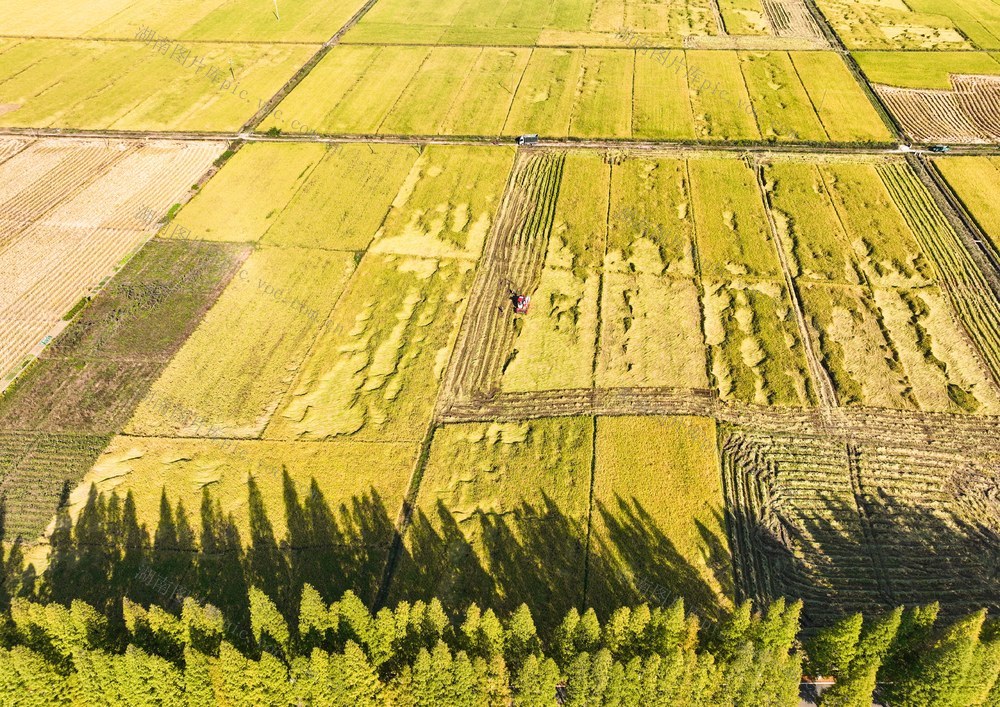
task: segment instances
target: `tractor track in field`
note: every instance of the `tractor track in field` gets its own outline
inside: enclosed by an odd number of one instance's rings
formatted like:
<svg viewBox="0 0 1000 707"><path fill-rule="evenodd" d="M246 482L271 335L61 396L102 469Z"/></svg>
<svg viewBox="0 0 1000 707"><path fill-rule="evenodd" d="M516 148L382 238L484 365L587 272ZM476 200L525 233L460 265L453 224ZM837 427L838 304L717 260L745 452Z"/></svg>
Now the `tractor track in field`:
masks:
<svg viewBox="0 0 1000 707"><path fill-rule="evenodd" d="M775 247L788 291L809 371L815 385L820 405L825 409L838 407L838 401L834 385L820 355L816 352L811 333L807 324L796 279L791 270L784 240L774 218L774 209L766 184L763 165L757 163L754 167L759 192L770 231L775 243Z"/></svg>
<svg viewBox="0 0 1000 707"><path fill-rule="evenodd" d="M439 397L438 411L444 410L465 398L497 395L501 374L516 337L516 323L510 312L511 292L530 294L538 287L554 214L555 195L558 191L563 162L562 156L539 151L518 154L495 220L488 236L467 308Z"/></svg>

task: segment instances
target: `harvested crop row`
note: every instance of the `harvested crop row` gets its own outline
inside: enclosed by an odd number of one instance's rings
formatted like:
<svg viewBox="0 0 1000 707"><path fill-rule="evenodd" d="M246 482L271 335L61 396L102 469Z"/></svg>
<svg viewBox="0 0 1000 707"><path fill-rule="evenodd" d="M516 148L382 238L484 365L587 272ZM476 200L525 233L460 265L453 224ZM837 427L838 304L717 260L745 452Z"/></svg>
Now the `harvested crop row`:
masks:
<svg viewBox="0 0 1000 707"><path fill-rule="evenodd" d="M774 34L780 37L802 37L814 39L823 39L823 34L812 15L809 11L804 0L762 0L762 5Z"/></svg>
<svg viewBox="0 0 1000 707"><path fill-rule="evenodd" d="M872 605L889 606L940 600L947 616L966 610L977 602L994 607L989 570L997 555L975 528L990 504L988 484L962 487L977 472L988 472L986 459L974 450L959 468L952 454L950 464L918 441L899 437L892 441L839 440L832 436L796 436L777 431L761 432L728 427L721 437L724 479L738 584L745 596L762 597L779 593L805 597L808 621L822 622ZM942 583L954 590L940 593Z"/></svg>
<svg viewBox="0 0 1000 707"><path fill-rule="evenodd" d="M927 89L901 88L879 84L872 84L876 91L911 138L923 142L955 142L988 143L1000 140L1000 130L997 125L996 110L1000 103L1000 81L985 82L988 77L969 77L962 85L962 90L942 91Z"/></svg>
<svg viewBox="0 0 1000 707"><path fill-rule="evenodd" d="M511 290L530 294L537 287L553 222L565 155L542 152L519 155L514 164L507 187L485 246L468 307L445 380L442 400L446 407L456 396L460 398L496 392L515 333L509 309Z"/></svg>
<svg viewBox="0 0 1000 707"><path fill-rule="evenodd" d="M0 268L6 275L0 283L0 332L17 330L27 337L18 346L0 355L0 374L7 374L46 334L55 329L64 313L112 273L121 260L149 237L152 224L162 216L171 204L180 201L222 148L216 143L175 143L161 140L147 143L115 143L112 150L105 141L70 142L41 141L0 166L0 184L17 184L22 177L18 167L36 151L46 167L42 172L27 171L28 184L9 189L5 207L15 217L8 222L8 239L0 249Z"/></svg>
<svg viewBox="0 0 1000 707"><path fill-rule="evenodd" d="M502 391L590 388L593 384L593 354L597 331L601 264L604 260L610 183L610 167L598 154L570 153L565 159L551 233L537 287L532 294L534 302L532 316L514 321L516 336L504 368L500 386Z"/></svg>
<svg viewBox="0 0 1000 707"><path fill-rule="evenodd" d="M984 276L956 234L932 202L924 187L918 181L912 171L902 165L887 165L879 169L882 177L904 215L910 222L926 250L932 255L959 317L992 371L995 380L1000 380L1000 309Z"/></svg>

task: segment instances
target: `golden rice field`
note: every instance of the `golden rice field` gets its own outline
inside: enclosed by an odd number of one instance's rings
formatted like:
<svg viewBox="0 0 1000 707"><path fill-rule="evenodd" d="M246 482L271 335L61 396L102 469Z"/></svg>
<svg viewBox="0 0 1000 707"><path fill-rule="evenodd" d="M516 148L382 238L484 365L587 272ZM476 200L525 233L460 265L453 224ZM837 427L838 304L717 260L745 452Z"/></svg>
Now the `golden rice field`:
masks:
<svg viewBox="0 0 1000 707"><path fill-rule="evenodd" d="M439 597L445 605L474 601L491 606L514 607L525 601L534 608L567 609L582 598L593 446L593 420L581 416L519 423L475 423L445 426L436 430L420 484L414 516L404 541L407 551L391 590L407 596L413 591Z"/></svg>
<svg viewBox="0 0 1000 707"><path fill-rule="evenodd" d="M714 420L694 417L598 417L596 428L593 513L587 602L607 609L625 603L669 604L682 595L686 604L710 614L731 607L733 595L731 561L725 529L725 505L723 500Z"/></svg>
<svg viewBox="0 0 1000 707"><path fill-rule="evenodd" d="M939 159L934 161L935 167L943 174L962 201L991 240L994 248L1000 248L1000 159L993 157L955 157L947 160Z"/></svg>
<svg viewBox="0 0 1000 707"><path fill-rule="evenodd" d="M371 44L403 44L544 46L557 45L626 46L630 43L677 46L688 36L713 35L720 31L711 4L706 0L683 0L665 5L653 6L633 0L615 0L611 2L557 0L553 3L531 2L510 6L497 5L478 0L450 0L443 2L387 0L376 4L346 37L347 42Z"/></svg>
<svg viewBox="0 0 1000 707"><path fill-rule="evenodd" d="M283 115L295 115L313 131L336 134L509 136L531 132L550 137L654 138L680 140L760 140L814 142L842 141L869 142L889 141L889 132L839 57L829 52L671 50L659 57L647 51L595 48L449 47L357 44L335 47L281 104ZM285 128L284 121L271 116L260 129Z"/></svg>
<svg viewBox="0 0 1000 707"><path fill-rule="evenodd" d="M178 40L268 42L309 42L319 44L330 38L362 4L357 0L337 0L321 3L294 2L281 4L277 16L274 5L246 0L183 0L166 4L149 0L99 0L72 8L56 0L9 0L0 11L0 24L5 35L30 37L91 38L132 39L143 26L151 27L161 34Z"/></svg>
<svg viewBox="0 0 1000 707"><path fill-rule="evenodd" d="M607 0L495 3L478 0L171 0L95 0L73 8L55 0L8 0L0 9L0 243L0 487L4 540L22 537L37 571L67 536L67 520L88 520L96 503L113 516L128 496L155 552L180 558L196 551L255 562L270 552L291 568L289 585L317 576L321 593L351 588L371 607L436 598L450 614L472 602L502 614L527 603L543 636L570 607L667 606L680 597L700 617L718 617L747 597L803 596L807 624L861 608L931 600L978 607L989 601L991 510L1000 405L1000 310L990 257L1000 250L1000 160L983 147L1000 141L1000 7L992 0ZM978 144L977 156L930 155L894 148L899 142ZM983 231L986 241L951 208L944 181ZM543 144L515 147L513 137L533 132Z"/></svg>
<svg viewBox="0 0 1000 707"><path fill-rule="evenodd" d="M212 142L85 140L0 140L3 158L0 165L0 309L0 387L5 387L25 362L66 325L62 318L84 297L92 294L155 232L157 222L164 217L171 205L186 198L191 185L198 181L225 146Z"/></svg>
<svg viewBox="0 0 1000 707"><path fill-rule="evenodd" d="M1000 49L1000 13L990 0L854 0L818 0L819 7L841 39L852 49L941 50L988 49Z"/></svg>
<svg viewBox="0 0 1000 707"><path fill-rule="evenodd" d="M188 47L189 55L161 54L156 45L138 41L97 41L37 39L0 39L0 80L3 86L0 127L37 127L91 129L235 131L243 125L317 49L313 46L289 44L204 44ZM58 54L60 62L42 60Z"/></svg>

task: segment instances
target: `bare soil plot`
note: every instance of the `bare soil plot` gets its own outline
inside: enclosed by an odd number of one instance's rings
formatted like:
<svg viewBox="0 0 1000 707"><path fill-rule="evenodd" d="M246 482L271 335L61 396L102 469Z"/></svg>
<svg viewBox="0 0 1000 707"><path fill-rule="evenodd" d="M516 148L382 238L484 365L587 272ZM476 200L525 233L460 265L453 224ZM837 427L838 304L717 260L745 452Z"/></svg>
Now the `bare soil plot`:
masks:
<svg viewBox="0 0 1000 707"><path fill-rule="evenodd" d="M144 243L172 204L181 200L209 166L223 146L215 143L179 143L155 140L145 144L113 141L51 141L39 141L0 164L0 213L5 214L0 225L0 268L5 276L0 284L0 353L0 372L7 380L46 335L57 333L64 315L85 296L104 283L126 257Z"/></svg>

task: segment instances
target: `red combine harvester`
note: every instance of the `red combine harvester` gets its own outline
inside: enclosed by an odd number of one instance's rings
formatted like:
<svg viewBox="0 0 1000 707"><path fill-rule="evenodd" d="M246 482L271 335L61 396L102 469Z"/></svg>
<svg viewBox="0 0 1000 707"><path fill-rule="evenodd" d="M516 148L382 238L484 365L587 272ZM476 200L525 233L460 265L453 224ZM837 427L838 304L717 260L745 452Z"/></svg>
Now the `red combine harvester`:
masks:
<svg viewBox="0 0 1000 707"><path fill-rule="evenodd" d="M530 303L530 297L528 296L513 294L512 299L515 314L527 314Z"/></svg>

